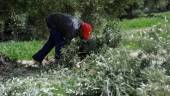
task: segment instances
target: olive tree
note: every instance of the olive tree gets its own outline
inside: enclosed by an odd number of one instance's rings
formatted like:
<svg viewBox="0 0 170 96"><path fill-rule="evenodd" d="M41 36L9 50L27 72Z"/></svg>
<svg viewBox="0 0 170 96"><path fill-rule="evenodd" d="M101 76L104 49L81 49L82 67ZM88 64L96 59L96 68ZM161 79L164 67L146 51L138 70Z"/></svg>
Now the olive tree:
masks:
<svg viewBox="0 0 170 96"><path fill-rule="evenodd" d="M138 0L6 0L4 1L0 1L1 2L0 5L2 5L0 9L1 10L7 10L10 15L8 16L12 16L15 17L15 15L24 14L25 14L25 19L26 17L25 24L26 28L30 29L30 26L34 28L35 30L34 35L34 37L36 33L38 38L41 36L43 37L46 36L48 36L47 35L43 33L47 33L45 19L48 14L56 12L61 12L70 14L75 16L79 15L79 17L85 21L92 23L92 25L97 26L103 25L104 21L102 21L107 19L120 17L122 15L126 13L126 9L130 8L128 7L130 6L136 2L138 2ZM3 17L7 17L5 13ZM3 6L6 5L8 6Z"/></svg>

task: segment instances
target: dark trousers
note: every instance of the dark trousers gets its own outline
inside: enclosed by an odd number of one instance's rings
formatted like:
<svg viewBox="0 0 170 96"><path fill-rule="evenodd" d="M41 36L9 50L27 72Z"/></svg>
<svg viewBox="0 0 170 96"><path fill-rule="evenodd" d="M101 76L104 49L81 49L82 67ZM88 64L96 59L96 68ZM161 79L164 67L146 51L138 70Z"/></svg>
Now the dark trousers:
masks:
<svg viewBox="0 0 170 96"><path fill-rule="evenodd" d="M34 55L33 56L32 58L37 61L39 62L43 62L42 61L46 56L52 49L54 46L55 48L55 58L58 59L61 55L61 49L64 45L64 41L63 36L55 27L54 29L50 29L50 35L48 40L42 48Z"/></svg>

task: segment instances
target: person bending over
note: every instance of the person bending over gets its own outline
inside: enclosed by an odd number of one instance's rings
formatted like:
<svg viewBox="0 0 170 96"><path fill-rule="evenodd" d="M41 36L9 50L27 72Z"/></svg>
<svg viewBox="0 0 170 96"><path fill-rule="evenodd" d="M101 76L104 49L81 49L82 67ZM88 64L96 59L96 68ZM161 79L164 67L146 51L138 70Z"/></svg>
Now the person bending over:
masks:
<svg viewBox="0 0 170 96"><path fill-rule="evenodd" d="M32 57L34 61L39 63L41 64L43 60L52 49L54 46L55 48L55 58L56 60L60 58L61 56L61 48L63 48L63 46L69 42L71 42L72 39L76 37L80 37L83 41L87 41L91 39L90 33L92 32L92 26L88 23L78 19L70 15L62 13L53 13L55 14L50 14L46 19L47 26L49 30L50 33L49 38L48 40L40 50L35 54Z"/></svg>

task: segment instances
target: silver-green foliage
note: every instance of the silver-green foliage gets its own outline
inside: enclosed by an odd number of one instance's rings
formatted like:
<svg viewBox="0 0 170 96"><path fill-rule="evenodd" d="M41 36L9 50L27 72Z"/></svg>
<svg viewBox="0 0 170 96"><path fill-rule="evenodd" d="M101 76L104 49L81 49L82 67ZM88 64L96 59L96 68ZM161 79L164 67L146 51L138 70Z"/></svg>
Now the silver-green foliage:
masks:
<svg viewBox="0 0 170 96"><path fill-rule="evenodd" d="M100 41L99 48L97 52L93 52L86 56L82 61L78 56L77 51L74 49L78 49L77 44L78 40L73 40L70 45L71 46L66 46L63 50L63 60L61 60L65 65L70 64L78 67L67 68L63 68L55 70L51 70L46 72L42 72L36 76L30 76L26 78L17 77L4 82L0 84L0 91L1 89L0 95L5 96L24 96L22 95L29 96L84 96L82 95L91 96L146 96L150 95L159 96L168 96L170 93L169 83L170 79L169 74L169 61L170 56L169 52L169 44L168 40L170 30L168 29L167 24L161 26L157 26L150 29L152 30L142 31L141 35L137 35L139 40L141 44L139 53L135 56L131 55L134 50L132 51L120 44L120 46L113 48L110 43L106 43L105 39L101 39L108 37L105 35L97 35L100 36L95 38ZM112 34L114 33L114 29L113 31L107 30ZM145 45L146 41L147 41L152 41ZM151 49L156 47L159 46L159 47L153 50ZM114 36L113 34L108 36Z"/></svg>

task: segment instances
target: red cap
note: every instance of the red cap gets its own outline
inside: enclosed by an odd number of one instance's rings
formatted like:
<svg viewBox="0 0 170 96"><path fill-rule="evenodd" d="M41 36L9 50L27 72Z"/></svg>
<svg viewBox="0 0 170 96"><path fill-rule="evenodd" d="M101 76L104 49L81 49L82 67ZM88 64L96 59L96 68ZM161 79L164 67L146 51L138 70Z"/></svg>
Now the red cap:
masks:
<svg viewBox="0 0 170 96"><path fill-rule="evenodd" d="M82 36L84 40L89 40L90 38L90 34L92 31L92 27L89 23L83 22L81 25L82 32Z"/></svg>

